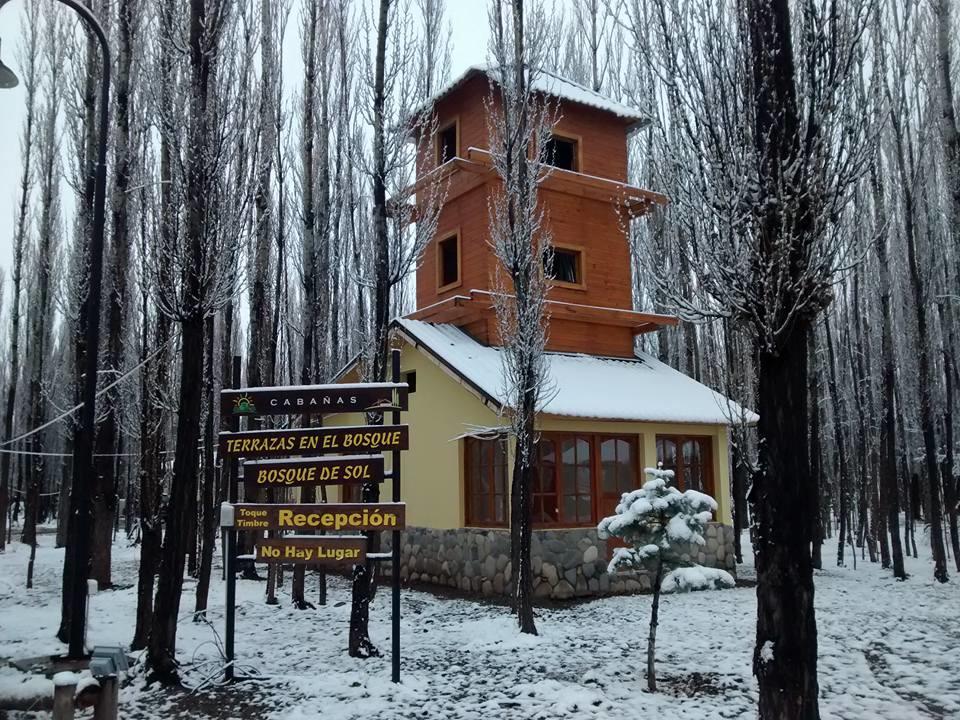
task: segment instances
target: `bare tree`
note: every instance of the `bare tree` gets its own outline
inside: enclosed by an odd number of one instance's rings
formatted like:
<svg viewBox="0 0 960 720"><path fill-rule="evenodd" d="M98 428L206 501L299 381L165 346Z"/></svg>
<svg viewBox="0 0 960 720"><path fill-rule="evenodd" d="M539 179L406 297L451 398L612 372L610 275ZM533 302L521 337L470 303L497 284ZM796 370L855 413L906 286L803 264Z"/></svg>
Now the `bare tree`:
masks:
<svg viewBox="0 0 960 720"><path fill-rule="evenodd" d="M758 617L754 669L759 681L761 718L818 718L817 654L811 552L818 486L809 476L807 385L807 345L814 318L830 300L830 285L850 246L848 226L834 221L842 216L853 187L863 175L873 134L869 121L876 93L868 93L866 107L858 90L863 69L861 40L867 17L868 2L791 4L784 0L754 0L738 5L703 1L637 0L624 4L626 24L638 65L655 74L655 92L641 99L658 121L656 150L647 162L673 202L667 217L683 229L690 270L696 272L696 303L676 291L671 273L651 272L651 281L675 309L690 317L730 317L750 331L757 359L760 456L751 491L758 576ZM647 254L651 267L658 267L654 254Z"/></svg>
<svg viewBox="0 0 960 720"><path fill-rule="evenodd" d="M50 16L45 23L44 72L46 78L38 123L40 131L37 170L39 213L37 228L37 244L34 252L32 274L34 285L29 309L30 327L28 356L30 371L27 425L32 429L46 425L48 400L45 387L53 317L53 270L62 231L59 184L60 170L60 146L57 132L61 103L62 69L66 48L63 24L59 16ZM27 588L32 587L37 538L36 529L39 517L40 494L46 468L44 452L45 431L31 434L29 446L33 453L28 462L26 502L22 541L31 547L27 573Z"/></svg>
<svg viewBox="0 0 960 720"><path fill-rule="evenodd" d="M26 3L25 27L22 49L19 54L26 97L24 120L20 141L22 161L15 229L13 241L12 291L9 338L10 350L9 372L4 400L4 437L7 444L11 440L14 428L14 416L20 372L21 352L20 344L21 298L25 246L27 241L29 217L28 210L32 194L34 153L36 143L35 128L37 111L38 69L40 62L40 42L41 24L39 20L39 0L32 0ZM10 488L11 452L3 452L0 456L0 550L5 549L7 533L7 518Z"/></svg>
<svg viewBox="0 0 960 720"><path fill-rule="evenodd" d="M106 333L105 369L111 382L122 372L124 361L124 332L129 316L129 286L131 204L127 198L134 170L132 160L136 155L136 148L132 147L131 117L136 111L133 95L137 82L134 58L139 42L138 34L141 12L138 0L122 0L118 7L118 48L116 86L114 98L114 129L112 137L114 150L113 177L113 196L110 205L112 234L105 276L108 290ZM119 446L121 388L106 392L102 399L104 409L97 426L95 452L102 457L97 458L96 486L91 494L94 513L91 576L103 589L111 586L112 534L117 501L117 485L115 456Z"/></svg>
<svg viewBox="0 0 960 720"><path fill-rule="evenodd" d="M221 0L192 0L184 17L171 8L164 40L170 51L185 47L187 105L182 198L185 223L182 233L158 249L154 271L158 303L180 326L180 372L176 440L164 543L161 555L152 623L147 646L147 663L154 676L163 681L177 680L176 633L185 562L196 520L195 514L198 485L198 452L202 407L205 320L231 298L236 279L233 274L244 198L229 194L236 185L230 173L237 129L231 121L235 62L230 50L234 29L232 4Z"/></svg>
<svg viewBox="0 0 960 720"><path fill-rule="evenodd" d="M361 222L361 236L366 242L371 264L357 265L361 283L369 292L370 313L362 332L362 373L367 381L385 381L388 369L388 325L397 307L396 294L419 263L422 252L435 232L442 195L442 184L433 182L417 200L416 208L405 202L412 184L416 158L428 147L432 147L436 128L432 113L424 108L423 88L419 82L425 75L417 71L417 63L423 56L413 20L409 12L410 0L380 0L377 12L374 50L369 54L374 62L365 74L363 91L366 96L367 119L372 129L369 156L364 158L364 169L370 185L370 220ZM350 656L367 657L378 653L369 638L368 627L372 567L354 566L349 645ZM379 497L379 485L367 484L362 489L364 502L376 502ZM379 534L370 534L371 547L378 548ZM382 415L371 419L382 423ZM416 211L416 225L410 224Z"/></svg>
<svg viewBox="0 0 960 720"><path fill-rule="evenodd" d="M923 19L914 3L890 3L887 15L895 30L894 57L885 81L885 92L891 108L889 125L892 162L899 180L899 194L902 204L903 232L908 264L908 278L912 302L918 376L919 418L921 429L927 495L926 500L935 578L942 583L948 580L942 523L943 514L940 475L937 459L936 423L933 396L934 383L933 330L929 309L932 299L930 289L934 275L927 270L922 246L922 216L926 199L923 178L929 156L929 138L925 127L929 110L926 98L918 86L924 75L922 58L912 51L911 37L920 39L923 28Z"/></svg>
<svg viewBox="0 0 960 720"><path fill-rule="evenodd" d="M502 351L503 375L512 432L516 439L511 485L511 552L514 607L521 633L537 634L532 607L532 572L530 556L532 529L532 482L535 462L536 414L548 387L548 370L544 354L547 339L548 313L546 305L552 247L542 208L538 202L538 188L546 173L547 145L556 112L549 99L533 90L547 42L542 33L546 25L541 6L532 8L528 24L522 0L513 0L508 6L501 0L493 2L490 12L491 40L489 51L493 61L491 93L486 103L491 160L501 182L489 201L490 241L497 259L495 305Z"/></svg>

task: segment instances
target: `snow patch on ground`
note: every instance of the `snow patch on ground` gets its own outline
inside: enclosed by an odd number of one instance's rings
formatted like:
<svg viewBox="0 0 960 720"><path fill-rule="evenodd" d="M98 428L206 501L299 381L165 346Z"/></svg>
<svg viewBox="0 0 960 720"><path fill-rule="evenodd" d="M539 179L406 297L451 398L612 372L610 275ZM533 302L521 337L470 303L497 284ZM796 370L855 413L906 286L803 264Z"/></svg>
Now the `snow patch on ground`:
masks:
<svg viewBox="0 0 960 720"><path fill-rule="evenodd" d="M175 692L146 686L139 666L121 688L121 715L131 720L256 718L266 720L384 720L396 718L455 718L463 720L554 718L620 718L642 706L644 714L664 720L755 717L756 685L752 675L756 603L754 589L743 587L708 593L669 594L661 600L657 650L659 693L646 693L643 668L651 600L649 595L607 598L537 609L538 636L520 636L508 607L405 590L403 594L403 684L390 683L389 591L380 589L371 608L371 637L386 656L363 661L346 656L350 587L344 579L331 577L328 604L313 611L297 611L289 605L289 572L280 593L281 606L265 606L263 582L238 582L237 643L238 672L256 678L228 688L218 686L223 623L223 590L217 558L208 624L191 621L195 582L189 579L184 590L177 652L187 686L200 689ZM857 569L829 567L815 574L822 717L846 720L918 720L960 717L960 682L954 661L960 652L957 578L945 587L933 581L929 558L906 559L910 580L899 583L878 566L861 561ZM41 534L34 590L24 590L27 548L15 542L0 558L0 660L64 651L54 636L59 620L59 589L63 552L52 547L53 536ZM114 549L116 590L103 590L91 599L90 643L129 645L134 623L137 550L119 541ZM0 696L50 697L54 682L0 666ZM752 562L737 569L740 579L752 575ZM309 577L308 594L316 596L316 579ZM828 543L823 558L834 557L835 547Z"/></svg>

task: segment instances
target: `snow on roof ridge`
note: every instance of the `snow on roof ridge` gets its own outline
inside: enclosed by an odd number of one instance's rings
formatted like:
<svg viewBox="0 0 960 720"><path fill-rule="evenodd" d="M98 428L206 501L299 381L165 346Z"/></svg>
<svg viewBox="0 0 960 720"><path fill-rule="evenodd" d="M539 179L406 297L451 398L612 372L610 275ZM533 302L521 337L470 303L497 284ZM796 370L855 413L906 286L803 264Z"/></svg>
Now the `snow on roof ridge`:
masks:
<svg viewBox="0 0 960 720"><path fill-rule="evenodd" d="M543 68L537 68L532 89L576 103L611 113L625 119L633 120L637 124L644 125L649 122L649 117L638 109L634 108L570 79ZM458 76L444 85L419 107L416 112L423 112L462 84L474 73L480 73L490 78L493 66L485 64L474 64L469 66ZM547 76L555 83L566 85L577 92L565 92L561 89L537 82L539 76Z"/></svg>
<svg viewBox="0 0 960 720"><path fill-rule="evenodd" d="M548 359L551 391L539 411L547 415L612 420L730 425L742 418L748 423L756 422L758 417L731 400L646 353L637 353L636 358L609 358L590 355L549 352ZM461 329L450 324L400 318L395 321L408 338L421 345L483 395L501 406L506 404L503 390L501 349L480 344Z"/></svg>

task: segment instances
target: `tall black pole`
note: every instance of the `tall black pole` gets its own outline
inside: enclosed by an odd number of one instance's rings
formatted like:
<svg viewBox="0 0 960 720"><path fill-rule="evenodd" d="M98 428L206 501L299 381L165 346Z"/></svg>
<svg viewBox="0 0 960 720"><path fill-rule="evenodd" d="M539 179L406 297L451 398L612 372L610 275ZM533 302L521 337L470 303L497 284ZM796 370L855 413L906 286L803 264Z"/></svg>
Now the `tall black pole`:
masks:
<svg viewBox="0 0 960 720"><path fill-rule="evenodd" d="M69 658L79 658L85 655L85 634L90 553L91 503L91 487L94 479L93 446L95 428L101 295L105 216L106 172L111 56L106 34L94 15L86 6L75 0L58 0L78 13L99 41L102 57L97 163L95 176L93 222L89 248L88 292L85 302L85 372L83 381L80 420L74 440L73 461L73 479L71 483L68 552L72 570L70 592L67 600L70 604Z"/></svg>
<svg viewBox="0 0 960 720"><path fill-rule="evenodd" d="M395 529L392 533L391 545L392 552L392 683L400 683L400 576L401 554L401 532ZM401 451L393 451L391 467L392 491L392 502L401 502ZM393 349L391 358L392 376L392 382L397 383L401 382L400 366L401 354L399 349ZM400 411L395 409L392 413L392 422L395 426L400 424Z"/></svg>
<svg viewBox="0 0 960 720"><path fill-rule="evenodd" d="M234 525L226 529L224 556L224 562L226 570L226 581L224 651L226 657L225 682L232 683L235 679L235 636L237 531ZM238 464L237 458L232 457L222 461L229 462L227 500L232 505L237 504L237 486ZM231 388L241 388L241 355L233 356ZM230 420L230 430L236 432L240 430L240 415L233 415Z"/></svg>

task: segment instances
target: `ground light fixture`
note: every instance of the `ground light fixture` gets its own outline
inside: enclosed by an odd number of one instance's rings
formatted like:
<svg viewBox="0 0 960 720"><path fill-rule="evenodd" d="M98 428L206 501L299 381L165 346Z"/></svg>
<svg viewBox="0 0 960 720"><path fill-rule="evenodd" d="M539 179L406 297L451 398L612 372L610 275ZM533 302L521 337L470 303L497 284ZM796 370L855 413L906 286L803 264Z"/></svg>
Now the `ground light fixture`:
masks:
<svg viewBox="0 0 960 720"><path fill-rule="evenodd" d="M19 85L19 80L16 74L7 66L2 62L2 56L0 56L0 89L10 89ZM0 47L2 47L2 43L0 43Z"/></svg>
<svg viewBox="0 0 960 720"><path fill-rule="evenodd" d="M91 500L94 478L93 445L96 417L96 405L105 220L106 164L109 126L108 117L111 65L111 54L106 34L94 13L79 0L57 0L75 11L98 42L101 52L100 95L98 113L98 147L94 177L93 213L88 262L88 292L84 308L86 327L84 331L85 356L80 415L74 438L67 552L69 565L73 568L63 601L70 609L69 645L68 658L75 659L86 657L85 639L88 584L91 538ZM13 88L19 83L15 74L0 61L0 88ZM0 0L1 9L11 0Z"/></svg>

